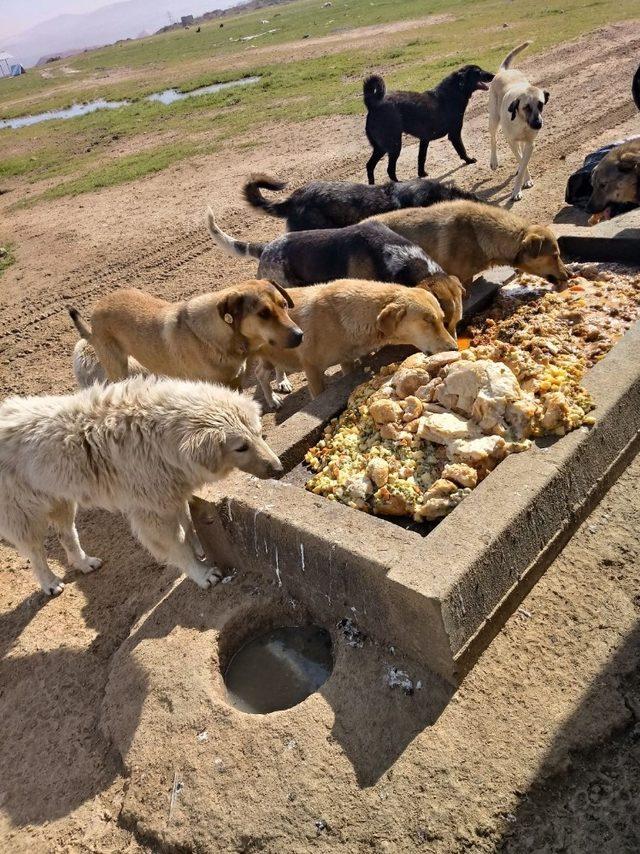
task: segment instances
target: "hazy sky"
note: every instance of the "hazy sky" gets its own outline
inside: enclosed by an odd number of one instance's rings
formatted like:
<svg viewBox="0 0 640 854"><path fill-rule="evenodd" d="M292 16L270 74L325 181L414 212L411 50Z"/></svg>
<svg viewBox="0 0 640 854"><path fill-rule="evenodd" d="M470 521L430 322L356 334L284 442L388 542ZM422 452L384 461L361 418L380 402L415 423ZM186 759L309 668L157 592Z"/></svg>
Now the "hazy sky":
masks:
<svg viewBox="0 0 640 854"><path fill-rule="evenodd" d="M0 43L11 36L52 17L66 13L79 13L91 11L101 6L107 5L115 0L17 0L0 0Z"/></svg>

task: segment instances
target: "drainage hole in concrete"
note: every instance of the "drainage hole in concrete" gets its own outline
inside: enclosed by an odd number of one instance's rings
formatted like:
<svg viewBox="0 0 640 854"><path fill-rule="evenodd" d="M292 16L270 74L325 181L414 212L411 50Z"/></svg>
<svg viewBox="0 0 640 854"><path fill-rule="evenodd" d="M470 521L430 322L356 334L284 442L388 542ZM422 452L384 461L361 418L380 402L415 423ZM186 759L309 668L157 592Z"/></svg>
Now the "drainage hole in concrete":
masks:
<svg viewBox="0 0 640 854"><path fill-rule="evenodd" d="M244 712L262 714L289 708L298 704L321 687L331 674L333 664L331 638L325 629L315 626L279 627L248 641L233 655L224 674L229 702L237 709Z"/></svg>

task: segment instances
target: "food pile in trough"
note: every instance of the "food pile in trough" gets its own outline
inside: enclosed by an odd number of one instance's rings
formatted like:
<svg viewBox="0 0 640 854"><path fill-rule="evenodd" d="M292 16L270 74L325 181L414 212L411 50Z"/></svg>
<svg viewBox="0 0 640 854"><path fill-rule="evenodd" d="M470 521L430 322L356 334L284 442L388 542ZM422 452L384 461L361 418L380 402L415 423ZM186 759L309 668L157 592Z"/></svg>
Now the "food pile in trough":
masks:
<svg viewBox="0 0 640 854"><path fill-rule="evenodd" d="M535 436L560 435L594 420L588 415L594 403L580 382L586 370L606 354L640 314L640 277L590 265L579 268L570 288L561 293L550 292L544 280L523 273L504 289L494 306L472 327L468 349L429 356L419 353L386 367L351 393L346 410L326 427L323 438L304 457L314 474L306 483L307 490L360 510L380 515L409 516L418 522L434 520L450 513L507 455L527 450Z"/></svg>

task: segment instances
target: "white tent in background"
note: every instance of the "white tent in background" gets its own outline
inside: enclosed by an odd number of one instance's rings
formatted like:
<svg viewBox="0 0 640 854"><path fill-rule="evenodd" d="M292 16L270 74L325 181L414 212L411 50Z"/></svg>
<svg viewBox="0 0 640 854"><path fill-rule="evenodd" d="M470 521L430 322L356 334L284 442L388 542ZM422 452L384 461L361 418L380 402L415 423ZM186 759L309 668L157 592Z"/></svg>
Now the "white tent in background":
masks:
<svg viewBox="0 0 640 854"><path fill-rule="evenodd" d="M23 67L13 55L5 51L0 51L0 77L14 77L25 73L25 69Z"/></svg>

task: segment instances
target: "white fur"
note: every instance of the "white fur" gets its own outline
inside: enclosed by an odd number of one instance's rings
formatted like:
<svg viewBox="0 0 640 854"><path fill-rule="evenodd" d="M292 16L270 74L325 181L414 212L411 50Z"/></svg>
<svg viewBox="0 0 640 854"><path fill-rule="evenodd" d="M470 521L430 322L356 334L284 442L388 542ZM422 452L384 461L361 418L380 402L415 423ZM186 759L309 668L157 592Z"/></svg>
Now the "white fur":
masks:
<svg viewBox="0 0 640 854"><path fill-rule="evenodd" d="M190 519L188 499L203 483L223 477L236 466L264 478L282 470L279 460L262 439L259 408L253 401L224 387L201 382L136 377L106 386L96 385L70 396L12 397L0 404L0 532L29 562L42 589L51 595L61 592L64 585L49 569L43 545L49 523L56 527L70 563L85 572L98 568L100 560L84 554L74 525L77 504L122 512L128 517L134 533L155 558L178 568L203 588L218 582L219 570L201 560L202 551Z"/></svg>
<svg viewBox="0 0 640 854"><path fill-rule="evenodd" d="M86 339L79 339L74 347L72 365L75 378L80 388L87 388L96 383L107 383L106 373L99 361L94 348ZM128 362L128 376L141 375L149 375L147 369L130 356Z"/></svg>
<svg viewBox="0 0 640 854"><path fill-rule="evenodd" d="M435 275L443 272L442 268L434 261L418 246L385 245L383 251L384 258L390 272L394 275L398 274L407 265L405 264L413 259L420 260L426 262L429 275Z"/></svg>
<svg viewBox="0 0 640 854"><path fill-rule="evenodd" d="M531 127L522 116L522 108L528 103L532 105L546 100L544 91L532 85L521 71L510 68L511 60L520 52L529 46L530 42L526 42L508 54L490 85L489 94L489 127L491 148L490 166L493 171L498 168L496 137L498 127L500 127L518 163L518 169L511 199L515 201L522 199L522 190L534 185L528 170L528 165L539 130ZM517 101L520 106L513 119L508 106Z"/></svg>

